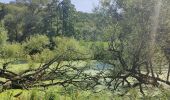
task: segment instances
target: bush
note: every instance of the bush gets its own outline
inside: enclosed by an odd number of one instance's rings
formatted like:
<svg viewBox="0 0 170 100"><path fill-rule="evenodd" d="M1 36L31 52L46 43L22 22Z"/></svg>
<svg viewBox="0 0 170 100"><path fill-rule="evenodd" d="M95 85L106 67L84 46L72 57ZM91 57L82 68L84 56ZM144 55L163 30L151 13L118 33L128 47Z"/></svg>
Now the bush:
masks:
<svg viewBox="0 0 170 100"><path fill-rule="evenodd" d="M56 94L55 94L52 92L47 92L45 95L45 100L58 100L56 98Z"/></svg>
<svg viewBox="0 0 170 100"><path fill-rule="evenodd" d="M57 53L57 54L61 55L59 54L65 54L65 59L81 59L88 58L89 54L88 56L88 51L85 47L80 45L78 41L72 38L62 37L57 37L53 39L53 40L55 44L55 49Z"/></svg>
<svg viewBox="0 0 170 100"><path fill-rule="evenodd" d="M17 43L13 43L11 44L7 44L3 46L2 45L0 52L1 50L1 57L4 58L18 58L22 57L23 53L23 49L21 45L22 44Z"/></svg>
<svg viewBox="0 0 170 100"><path fill-rule="evenodd" d="M95 42L91 44L90 48L92 52L93 56L93 58L99 60L108 59L109 57L108 58L109 55L107 50L106 43L102 42Z"/></svg>
<svg viewBox="0 0 170 100"><path fill-rule="evenodd" d="M24 50L27 54L32 55L34 55L43 51L43 48L44 50L47 46L48 44L49 46L49 40L47 36L43 35L36 35L32 36L26 39L26 42L24 44Z"/></svg>
<svg viewBox="0 0 170 100"><path fill-rule="evenodd" d="M55 57L55 53L52 51L48 49L44 49L41 53L36 56L39 58L36 58L37 62L44 62L48 61L53 58Z"/></svg>

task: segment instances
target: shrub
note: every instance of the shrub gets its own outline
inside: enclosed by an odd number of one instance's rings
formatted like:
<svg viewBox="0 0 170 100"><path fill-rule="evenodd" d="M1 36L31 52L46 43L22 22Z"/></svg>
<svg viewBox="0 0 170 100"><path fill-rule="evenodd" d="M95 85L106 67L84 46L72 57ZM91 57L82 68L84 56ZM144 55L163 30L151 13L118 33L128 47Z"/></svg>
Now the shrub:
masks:
<svg viewBox="0 0 170 100"><path fill-rule="evenodd" d="M52 92L47 92L45 95L45 100L56 100L56 94L55 94Z"/></svg>
<svg viewBox="0 0 170 100"><path fill-rule="evenodd" d="M96 59L100 60L108 58L109 53L108 55L106 44L102 42L95 42L91 44L90 48L92 52L94 60L95 59Z"/></svg>
<svg viewBox="0 0 170 100"><path fill-rule="evenodd" d="M0 52L1 50L1 57L4 58L18 58L22 57L23 53L23 49L21 45L22 44L17 43L13 43L11 44L7 44L3 46L2 45Z"/></svg>
<svg viewBox="0 0 170 100"><path fill-rule="evenodd" d="M72 38L62 37L57 37L53 39L53 40L55 44L55 49L57 53L57 54L61 55L59 54L65 54L65 58L68 60L69 59L79 59L88 58L88 54L87 51L88 51L85 47L80 45L78 41Z"/></svg>
<svg viewBox="0 0 170 100"><path fill-rule="evenodd" d="M33 36L32 36L26 39L26 42L24 44L24 49L26 53L26 54L33 55L39 53L43 51L43 49L45 49L49 43L49 40L47 36L43 35L35 35Z"/></svg>
<svg viewBox="0 0 170 100"><path fill-rule="evenodd" d="M55 53L52 51L48 49L44 49L39 55L38 53L36 60L39 62L44 62L48 61L53 58L55 57Z"/></svg>

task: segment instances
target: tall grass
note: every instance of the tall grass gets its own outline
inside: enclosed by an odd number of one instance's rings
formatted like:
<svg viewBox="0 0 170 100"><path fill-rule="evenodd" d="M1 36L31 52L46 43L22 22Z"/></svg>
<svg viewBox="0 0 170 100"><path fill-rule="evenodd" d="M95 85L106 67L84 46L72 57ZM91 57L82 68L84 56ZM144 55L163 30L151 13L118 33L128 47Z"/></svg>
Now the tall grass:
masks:
<svg viewBox="0 0 170 100"><path fill-rule="evenodd" d="M45 90L36 89L28 90L11 90L4 92L0 94L0 100L170 100L170 92L166 90L161 90L161 92L156 95L151 95L141 96L141 94L137 91L139 90L132 89L124 96L120 96L111 92L107 91L103 91L101 92L95 93L91 91L84 91L76 89L72 87L66 89L60 88L52 88ZM13 97L17 94L21 92L22 91L23 93L17 97Z"/></svg>

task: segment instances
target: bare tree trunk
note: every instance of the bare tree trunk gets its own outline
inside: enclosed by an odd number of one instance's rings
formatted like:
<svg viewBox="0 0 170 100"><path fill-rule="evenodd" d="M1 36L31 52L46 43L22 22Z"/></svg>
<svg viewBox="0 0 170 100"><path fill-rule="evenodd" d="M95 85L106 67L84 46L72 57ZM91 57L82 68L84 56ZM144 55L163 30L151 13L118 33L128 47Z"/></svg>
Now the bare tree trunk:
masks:
<svg viewBox="0 0 170 100"><path fill-rule="evenodd" d="M169 81L170 69L170 61L168 61L169 65L167 77L167 81Z"/></svg>
<svg viewBox="0 0 170 100"><path fill-rule="evenodd" d="M151 59L150 58L149 65L151 71L152 77L155 77L153 69L153 64Z"/></svg>

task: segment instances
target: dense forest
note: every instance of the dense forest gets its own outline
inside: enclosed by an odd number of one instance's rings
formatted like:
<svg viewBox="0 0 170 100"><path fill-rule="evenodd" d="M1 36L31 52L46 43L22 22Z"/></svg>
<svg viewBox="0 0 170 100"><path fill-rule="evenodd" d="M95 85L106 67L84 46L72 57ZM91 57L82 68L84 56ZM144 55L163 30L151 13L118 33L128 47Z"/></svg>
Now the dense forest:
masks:
<svg viewBox="0 0 170 100"><path fill-rule="evenodd" d="M0 100L82 100L162 100L170 100L170 79L169 81L170 73L170 0L100 0L99 5L94 8L92 13L88 13L77 11L71 0L17 0L6 4L4 3L0 3L0 93Z"/></svg>

